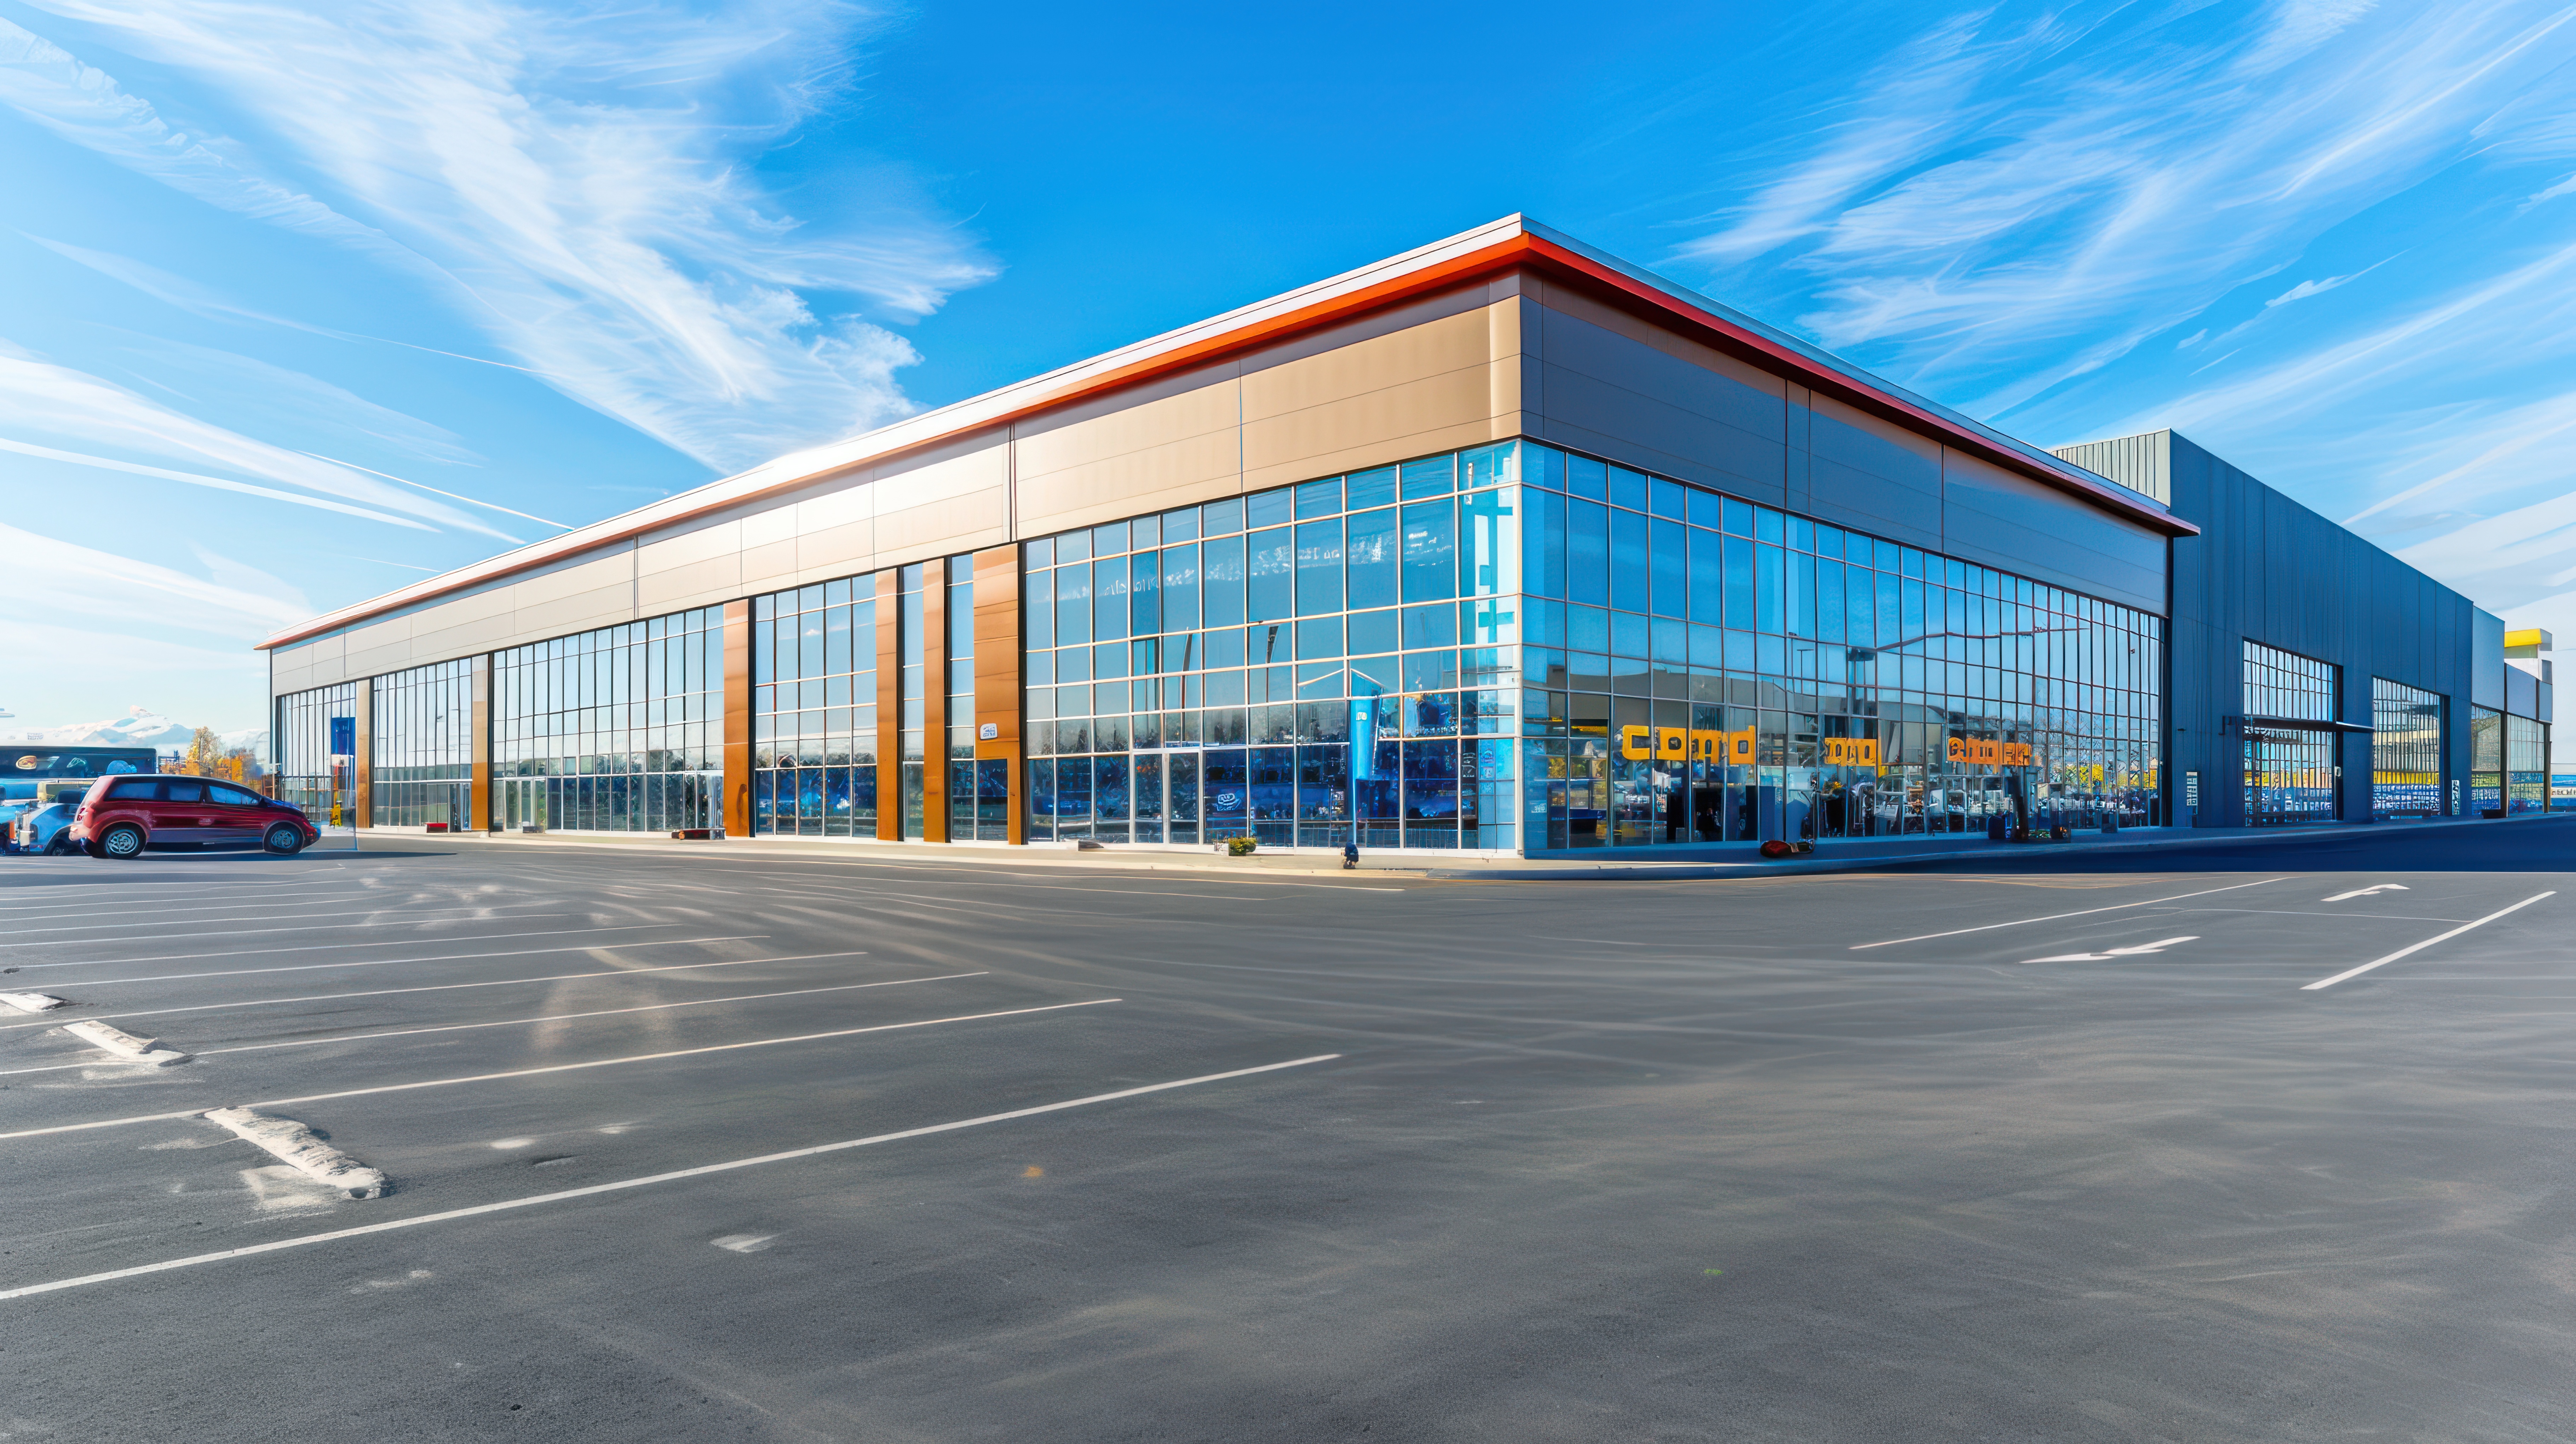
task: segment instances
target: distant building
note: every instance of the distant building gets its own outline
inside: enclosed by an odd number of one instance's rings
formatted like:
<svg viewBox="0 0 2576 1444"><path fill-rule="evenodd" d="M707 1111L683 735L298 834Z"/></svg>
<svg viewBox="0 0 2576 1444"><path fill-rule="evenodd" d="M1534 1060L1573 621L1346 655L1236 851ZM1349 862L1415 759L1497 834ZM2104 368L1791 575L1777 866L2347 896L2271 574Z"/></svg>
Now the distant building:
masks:
<svg viewBox="0 0 2576 1444"><path fill-rule="evenodd" d="M854 439L807 452L289 628L270 639L275 766L287 795L347 808L362 825L638 831L707 826L732 836L1198 847L1247 833L1274 847L1585 854L1985 832L1994 823L2254 826L2542 805L2551 690L2472 604L2168 431L2046 452L1561 234L1516 217Z"/></svg>

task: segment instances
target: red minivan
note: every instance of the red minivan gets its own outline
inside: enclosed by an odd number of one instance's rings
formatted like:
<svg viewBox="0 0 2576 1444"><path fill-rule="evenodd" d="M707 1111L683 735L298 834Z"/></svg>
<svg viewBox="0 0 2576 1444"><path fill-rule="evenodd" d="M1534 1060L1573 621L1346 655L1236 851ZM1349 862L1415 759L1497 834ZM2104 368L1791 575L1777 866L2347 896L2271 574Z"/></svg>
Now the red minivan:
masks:
<svg viewBox="0 0 2576 1444"><path fill-rule="evenodd" d="M99 778L83 797L68 831L91 858L128 859L139 857L148 848L219 845L257 845L272 853L290 856L319 839L319 832L300 809L221 780L176 775L126 774Z"/></svg>

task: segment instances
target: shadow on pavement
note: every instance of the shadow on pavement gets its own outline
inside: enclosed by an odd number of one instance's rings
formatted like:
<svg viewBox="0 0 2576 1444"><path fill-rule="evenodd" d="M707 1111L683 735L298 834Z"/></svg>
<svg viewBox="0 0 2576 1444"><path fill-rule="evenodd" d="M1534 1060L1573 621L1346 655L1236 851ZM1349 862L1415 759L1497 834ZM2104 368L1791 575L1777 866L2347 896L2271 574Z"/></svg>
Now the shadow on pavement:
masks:
<svg viewBox="0 0 2576 1444"><path fill-rule="evenodd" d="M2043 845L2033 845L2028 859L1917 863L1903 868L1915 872L2154 873L2360 872L2364 871L2532 873L2576 872L2576 814L2565 817L2485 823L2390 823L2365 831L2341 828L2308 841L2187 845L2118 852L2071 851L2052 857Z"/></svg>

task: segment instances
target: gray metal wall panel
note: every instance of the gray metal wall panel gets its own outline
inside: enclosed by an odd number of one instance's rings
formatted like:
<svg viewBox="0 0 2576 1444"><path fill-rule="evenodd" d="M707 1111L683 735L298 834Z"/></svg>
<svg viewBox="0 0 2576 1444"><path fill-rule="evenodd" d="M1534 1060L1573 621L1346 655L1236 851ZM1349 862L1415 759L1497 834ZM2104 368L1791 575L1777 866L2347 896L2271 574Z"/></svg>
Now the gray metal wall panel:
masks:
<svg viewBox="0 0 2576 1444"><path fill-rule="evenodd" d="M1810 443L1806 511L1819 518L1926 549L1939 550L1943 545L1943 447L1827 398L1816 398L1809 407L1793 407L1793 417L1805 420Z"/></svg>
<svg viewBox="0 0 2576 1444"><path fill-rule="evenodd" d="M2178 435L2161 431L2137 440L2161 446L2175 513L2202 526L2201 536L2174 541L2169 765L2177 782L2185 771L2202 773L2202 826L2243 826L2241 740L2221 730L2222 718L2243 713L2242 646L2247 639L2334 664L2342 670L2341 721L2369 724L2373 677L2422 688L2449 698L2451 775L2467 772L2466 709L2472 695L2472 608L2467 599ZM2340 746L2346 816L2368 815L2370 738L2353 734Z"/></svg>
<svg viewBox="0 0 2576 1444"><path fill-rule="evenodd" d="M2475 613L2472 641L2472 663L2475 681L2473 699L2476 705L2502 710L2505 705L2504 624L2501 618L2481 610Z"/></svg>
<svg viewBox="0 0 2576 1444"><path fill-rule="evenodd" d="M2160 614L2166 606L2164 539L2037 482L1951 449L1944 456L1944 535L1941 549L1948 554Z"/></svg>

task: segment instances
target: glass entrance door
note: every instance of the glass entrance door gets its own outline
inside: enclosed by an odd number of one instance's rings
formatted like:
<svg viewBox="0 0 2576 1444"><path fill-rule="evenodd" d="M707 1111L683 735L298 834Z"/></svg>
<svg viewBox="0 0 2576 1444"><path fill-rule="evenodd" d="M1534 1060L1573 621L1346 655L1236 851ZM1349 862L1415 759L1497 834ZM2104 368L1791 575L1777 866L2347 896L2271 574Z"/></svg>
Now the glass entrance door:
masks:
<svg viewBox="0 0 2576 1444"><path fill-rule="evenodd" d="M1195 844L1201 842L1201 804L1202 754L1194 750L1165 752L1161 760L1166 793L1165 812L1169 840L1176 844Z"/></svg>
<svg viewBox="0 0 2576 1444"><path fill-rule="evenodd" d="M2245 814L2249 826L2273 826L2334 821L2333 733L2247 728L2243 743Z"/></svg>

